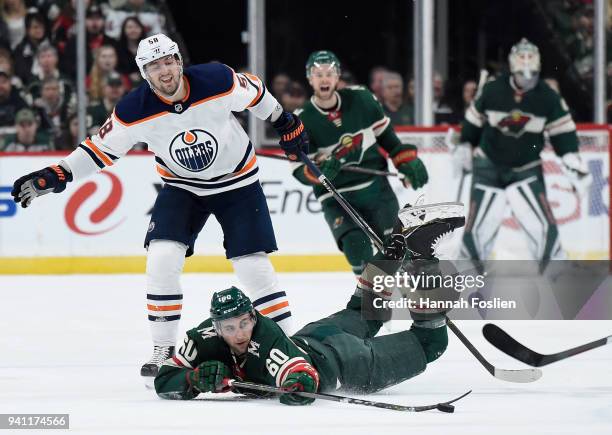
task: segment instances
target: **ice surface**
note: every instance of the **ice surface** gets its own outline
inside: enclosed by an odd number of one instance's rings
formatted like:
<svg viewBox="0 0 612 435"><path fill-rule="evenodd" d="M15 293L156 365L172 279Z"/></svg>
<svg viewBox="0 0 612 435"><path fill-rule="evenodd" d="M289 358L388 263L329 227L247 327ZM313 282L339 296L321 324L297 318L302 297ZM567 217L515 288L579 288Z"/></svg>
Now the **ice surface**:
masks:
<svg viewBox="0 0 612 435"><path fill-rule="evenodd" d="M149 358L152 349L145 310L145 277L141 275L85 275L81 276L0 276L1 314L0 319L0 413L70 413L70 433L99 434L220 434L224 433L273 434L445 434L612 434L612 345L543 368L544 377L533 384L509 384L491 377L451 333L448 350L420 376L368 398L412 406L446 400L473 388L473 393L458 403L454 415L433 411L416 414L319 401L308 407L288 407L271 400L240 400L232 395L206 395L195 401L167 401L157 398L153 391L145 389L139 375L140 365ZM344 305L354 287L354 278L348 273L281 274L279 278L290 299L295 321L300 325L336 311ZM509 321L497 323L519 340L542 353L554 352L612 334L612 321ZM184 306L180 329L181 333L205 319L212 291L238 283L231 274L189 274L183 276ZM480 331L484 322L464 321L457 324L490 361L501 368L522 368L527 367L496 350L485 341ZM408 326L410 322L393 322L394 330Z"/></svg>

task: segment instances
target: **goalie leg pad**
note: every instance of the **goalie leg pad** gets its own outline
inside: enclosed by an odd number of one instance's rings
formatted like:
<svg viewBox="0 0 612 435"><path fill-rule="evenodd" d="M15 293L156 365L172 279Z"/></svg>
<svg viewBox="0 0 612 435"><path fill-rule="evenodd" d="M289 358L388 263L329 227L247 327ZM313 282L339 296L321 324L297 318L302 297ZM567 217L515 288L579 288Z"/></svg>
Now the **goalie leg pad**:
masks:
<svg viewBox="0 0 612 435"><path fill-rule="evenodd" d="M285 292L281 290L273 267L266 252L256 252L256 253L238 257L230 258L235 272L241 284L250 295L254 307L263 315L273 320L289 335L292 331L292 322L291 313L288 300Z"/></svg>
<svg viewBox="0 0 612 435"><path fill-rule="evenodd" d="M174 346L182 309L182 290L180 284L180 278L183 268L187 246L179 242L168 240L152 240L149 244L147 254L146 274L147 278L147 302L148 316L154 345L161 346Z"/></svg>
<svg viewBox="0 0 612 435"><path fill-rule="evenodd" d="M501 225L505 211L506 203L506 195L503 189L498 188L478 183L475 183L472 188L468 220L465 227L465 231L463 237L462 252L464 257L476 260L483 260L489 258L497 234Z"/></svg>
<svg viewBox="0 0 612 435"><path fill-rule="evenodd" d="M558 230L553 214L547 199L543 177L533 176L512 184L507 189L507 196L514 215L527 236L531 254L535 260L546 260L563 258L563 252L561 248Z"/></svg>

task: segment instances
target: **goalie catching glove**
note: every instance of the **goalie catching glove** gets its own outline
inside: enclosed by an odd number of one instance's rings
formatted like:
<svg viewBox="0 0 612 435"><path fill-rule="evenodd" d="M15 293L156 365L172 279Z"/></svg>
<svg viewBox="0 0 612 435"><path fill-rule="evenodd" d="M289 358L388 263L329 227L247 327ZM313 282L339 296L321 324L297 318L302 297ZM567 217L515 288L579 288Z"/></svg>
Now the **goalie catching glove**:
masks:
<svg viewBox="0 0 612 435"><path fill-rule="evenodd" d="M224 363L214 360L206 361L197 366L194 370L190 371L187 376L189 384L196 390L203 393L206 392L211 392L215 393L226 392L230 390L229 381L232 375L230 370Z"/></svg>
<svg viewBox="0 0 612 435"><path fill-rule="evenodd" d="M20 203L23 208L28 207L36 197L44 195L52 192L59 193L65 190L67 182L71 182L73 178L71 172L59 165L53 165L26 175L21 177L15 181L11 193L15 202Z"/></svg>
<svg viewBox="0 0 612 435"><path fill-rule="evenodd" d="M576 193L581 197L586 195L592 182L592 176L589 172L588 167L577 152L570 152L565 154L561 157L562 163L562 169L564 173L569 179Z"/></svg>

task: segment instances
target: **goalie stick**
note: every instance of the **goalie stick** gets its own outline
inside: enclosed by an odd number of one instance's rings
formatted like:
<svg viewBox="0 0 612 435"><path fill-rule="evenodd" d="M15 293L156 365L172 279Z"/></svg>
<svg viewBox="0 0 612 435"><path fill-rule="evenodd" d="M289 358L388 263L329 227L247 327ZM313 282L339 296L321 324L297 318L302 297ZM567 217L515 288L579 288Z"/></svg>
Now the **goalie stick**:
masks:
<svg viewBox="0 0 612 435"><path fill-rule="evenodd" d="M451 330L485 368L491 375L498 379L509 382L520 383L529 383L537 380L543 375L540 369L525 369L513 370L501 369L494 366L488 361L484 357L465 336L453 322L446 316L447 324Z"/></svg>
<svg viewBox="0 0 612 435"><path fill-rule="evenodd" d="M344 403L356 404L398 411L411 412L421 412L429 410L437 409L443 412L454 413L454 407L453 403L461 399L471 393L471 390L458 397L448 401L430 405L412 406L406 406L366 400L336 395L322 393L300 392L294 392L281 388L266 385L234 380L229 380L229 386L233 388L239 388L256 391L268 392L278 394L297 394L301 396L316 399L326 400Z"/></svg>
<svg viewBox="0 0 612 435"><path fill-rule="evenodd" d="M530 349L517 341L502 329L496 325L488 323L483 328L483 334L487 341L500 350L510 356L530 366L539 367L563 360L570 357L592 349L607 345L612 343L612 335L567 350L552 354L541 354Z"/></svg>

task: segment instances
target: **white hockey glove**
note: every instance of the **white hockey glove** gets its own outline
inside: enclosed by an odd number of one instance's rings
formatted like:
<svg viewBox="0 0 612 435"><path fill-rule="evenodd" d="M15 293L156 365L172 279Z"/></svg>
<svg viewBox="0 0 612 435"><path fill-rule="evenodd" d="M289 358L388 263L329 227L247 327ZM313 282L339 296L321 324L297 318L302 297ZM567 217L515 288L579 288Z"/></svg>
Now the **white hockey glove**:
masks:
<svg viewBox="0 0 612 435"><path fill-rule="evenodd" d="M473 149L470 143L464 142L466 143L461 143L456 146L452 153L453 164L457 173L461 174L462 172L471 174L472 170Z"/></svg>
<svg viewBox="0 0 612 435"><path fill-rule="evenodd" d="M588 192L592 181L592 177L585 162L581 158L578 152L573 152L564 154L561 159L562 161L562 169L564 173L569 179L575 191L580 197L584 197Z"/></svg>

